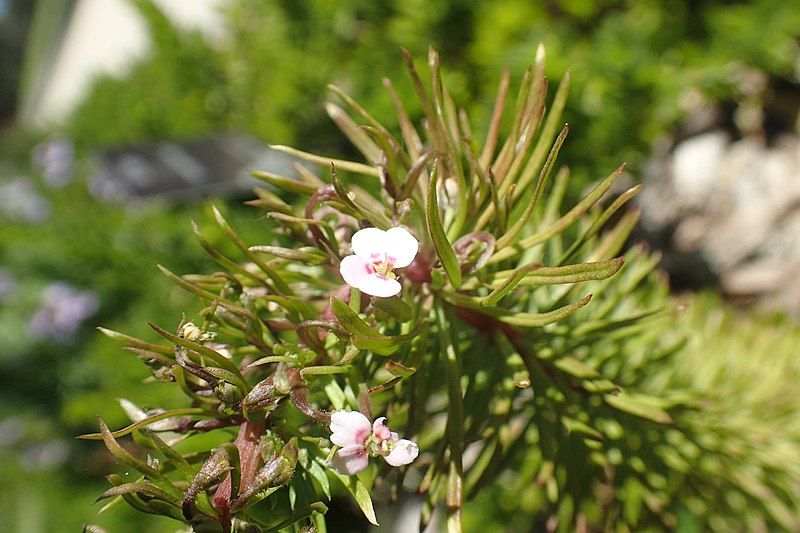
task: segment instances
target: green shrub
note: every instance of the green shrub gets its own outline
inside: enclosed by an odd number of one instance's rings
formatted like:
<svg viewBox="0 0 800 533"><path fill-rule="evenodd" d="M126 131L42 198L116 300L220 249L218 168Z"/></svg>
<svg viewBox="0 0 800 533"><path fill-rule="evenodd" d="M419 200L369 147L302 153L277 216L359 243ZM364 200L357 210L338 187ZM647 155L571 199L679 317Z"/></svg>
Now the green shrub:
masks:
<svg viewBox="0 0 800 533"><path fill-rule="evenodd" d="M624 213L604 235L599 232L640 189L634 186L604 207L599 202L622 174L622 167L605 178L572 209L561 209L570 173L565 168L547 185L568 128L559 128L568 84L564 81L547 107L543 48L513 103L500 95L491 128L482 145L442 84L437 53L429 52L430 82L410 70L426 120L417 130L397 102L402 135L393 134L340 90L334 88L364 127L334 103L326 110L369 164L316 156L285 147L276 147L331 170L330 185L304 170L295 179L259 172L264 181L302 196L291 205L262 190L257 202L289 237L288 246L249 246L219 213L214 218L238 249L239 263L206 246L225 273L172 275L176 284L204 302L194 321L181 320L175 331L151 325L170 344L154 343L105 329L150 368L157 380L178 386L190 400L190 407L135 413L129 426L113 432L100 420L101 432L81 437L103 441L120 462L136 473L108 476L113 486L100 497L122 499L137 509L216 530L268 530L280 524L325 529L326 499L348 491L370 522L377 523L371 497L409 487L425 495L421 521L426 525L441 506L449 531L461 531L463 505L485 488L514 494L501 510L518 505L538 523L566 531L579 527L614 529L679 525L674 509L701 495L682 482L684 475L696 475L699 483L716 483L716 473L690 469L698 446L716 434L711 426L681 424L705 413L697 390L677 384L653 385L684 348L684 340L664 334L676 313L667 300L667 286L652 273L658 259L637 248L618 256L639 215L635 210ZM419 443L420 458L397 475L374 463L350 461L343 416L372 417L385 412L393 429ZM369 252L355 240L385 228L416 236L414 263L399 247L371 257L372 268L349 270ZM359 454L386 455L378 429L373 429ZM147 451L147 462L123 450L117 440L128 435ZM498 130L503 108L513 108L511 133L503 139ZM385 275L397 261L407 266L400 284ZM731 478L724 486L737 495L746 495L746 484ZM201 436L216 434L219 440L201 447L184 448ZM763 511L752 519L786 524L779 515ZM392 240L387 233L370 245L379 248ZM713 522L701 511L690 508L697 520Z"/></svg>

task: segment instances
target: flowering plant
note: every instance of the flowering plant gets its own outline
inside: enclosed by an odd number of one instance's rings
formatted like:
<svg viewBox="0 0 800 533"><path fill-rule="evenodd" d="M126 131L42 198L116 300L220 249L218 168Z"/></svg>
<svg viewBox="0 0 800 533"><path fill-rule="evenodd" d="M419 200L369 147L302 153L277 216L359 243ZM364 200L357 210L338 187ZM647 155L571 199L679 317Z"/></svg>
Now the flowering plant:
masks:
<svg viewBox="0 0 800 533"><path fill-rule="evenodd" d="M368 163L328 158L281 146L275 147L322 169L331 177L329 183L298 163L296 179L265 172L253 173L273 188L259 188L253 204L279 224L273 243L248 246L217 210L214 217L242 256L237 262L213 248L195 226L200 243L225 270L211 275L164 273L203 302L196 322L181 323L175 332L151 325L169 344L155 343L103 329L151 368L155 379L180 386L192 406L151 412L127 405L133 424L113 432L101 421L100 432L82 437L103 440L111 452L139 475L107 477L113 486L100 497L122 499L143 512L162 514L195 526L238 531L271 531L291 526L324 529L325 501L335 492L349 492L369 522L378 523L371 498L382 488L396 496L404 487L425 495L421 522L426 525L441 505L449 531L461 530L463 503L515 465L520 445L540 452L524 471L548 486L553 503L573 485L566 478L587 467L561 461L560 445L584 448L595 464L614 469L599 443L630 417L658 424L672 421L666 409L682 402L654 399L606 378L603 367L614 364L613 342L666 316L628 295L656 263L644 253L633 250L627 276L615 279L625 260L618 255L639 214L635 210L622 214L604 235L600 231L640 189L637 185L612 200L605 200L624 168L614 171L565 214L560 211L570 173L564 168L550 178L569 128L559 126L570 79L566 75L549 106L541 47L519 90L506 139L500 138L509 91L509 73L504 72L483 145L479 144L466 113L456 108L442 81L437 53L429 52L430 82L424 83L408 54L405 58L425 117L419 130L389 81L383 80L396 106L400 135L391 132L338 87L331 87L363 123L332 102L325 109ZM225 435L236 428L236 437L204 453L181 453L183 443L209 431ZM128 434L149 453L142 460L117 443ZM574 505L561 519L565 526L581 518ZM599 338L613 340L595 352L587 350Z"/></svg>

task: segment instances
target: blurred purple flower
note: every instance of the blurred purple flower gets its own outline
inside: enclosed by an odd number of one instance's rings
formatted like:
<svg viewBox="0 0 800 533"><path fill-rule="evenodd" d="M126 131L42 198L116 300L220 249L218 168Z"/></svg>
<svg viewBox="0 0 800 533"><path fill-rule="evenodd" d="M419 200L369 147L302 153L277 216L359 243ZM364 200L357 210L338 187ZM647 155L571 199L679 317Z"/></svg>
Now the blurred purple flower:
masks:
<svg viewBox="0 0 800 533"><path fill-rule="evenodd" d="M22 439L25 428L25 424L23 418L19 416L10 416L0 421L0 447L9 447L15 444Z"/></svg>
<svg viewBox="0 0 800 533"><path fill-rule="evenodd" d="M74 150L72 144L69 140L63 139L55 139L41 143L34 148L32 152L32 163L35 168L41 172L45 183L52 187L60 188L72 181L73 173Z"/></svg>
<svg viewBox="0 0 800 533"><path fill-rule="evenodd" d="M49 215L51 210L49 202L38 193L30 180L24 177L18 177L9 182L0 185L0 217L4 216L13 221L30 222L39 222L45 220Z"/></svg>
<svg viewBox="0 0 800 533"><path fill-rule="evenodd" d="M80 291L63 282L56 282L46 287L42 294L42 305L29 321L28 326L30 332L35 336L60 342L65 342L70 340L84 320L96 313L100 305L99 299L96 294L91 291Z"/></svg>
<svg viewBox="0 0 800 533"><path fill-rule="evenodd" d="M34 471L49 470L63 465L68 458L69 452L69 446L65 441L54 439L49 441L31 445L21 452L19 456L21 466L28 471Z"/></svg>

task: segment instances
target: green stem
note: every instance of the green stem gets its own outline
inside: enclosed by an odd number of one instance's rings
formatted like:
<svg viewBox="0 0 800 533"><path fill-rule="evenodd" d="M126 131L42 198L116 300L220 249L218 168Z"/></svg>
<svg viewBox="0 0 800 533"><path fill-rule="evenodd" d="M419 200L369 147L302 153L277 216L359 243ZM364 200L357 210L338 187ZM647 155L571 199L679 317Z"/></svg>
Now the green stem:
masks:
<svg viewBox="0 0 800 533"><path fill-rule="evenodd" d="M438 305L435 310L439 327L440 340L444 359L449 401L449 410L447 428L448 443L450 452L449 459L446 498L447 520L447 528L449 533L460 533L462 529L461 521L463 473L462 456L464 443L463 426L463 405L458 356L450 335L452 321L447 315L443 306Z"/></svg>

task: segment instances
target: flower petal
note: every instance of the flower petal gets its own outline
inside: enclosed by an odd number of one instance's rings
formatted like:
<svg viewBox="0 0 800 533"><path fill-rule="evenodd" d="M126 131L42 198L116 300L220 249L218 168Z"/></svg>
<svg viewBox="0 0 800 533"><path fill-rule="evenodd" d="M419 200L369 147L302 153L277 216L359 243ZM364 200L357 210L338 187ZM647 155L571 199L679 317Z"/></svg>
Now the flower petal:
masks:
<svg viewBox="0 0 800 533"><path fill-rule="evenodd" d="M364 446L360 445L353 445L339 449L330 460L329 465L341 474L348 475L353 475L365 469L368 464L368 455Z"/></svg>
<svg viewBox="0 0 800 533"><path fill-rule="evenodd" d="M398 294L401 290L401 286L398 281L376 273L363 277L359 282L358 287L363 293L379 297L390 297Z"/></svg>
<svg viewBox="0 0 800 533"><path fill-rule="evenodd" d="M349 285L357 288L363 279L367 276L374 273L375 271L371 263L355 255L351 255L343 258L340 264L340 272L345 282Z"/></svg>
<svg viewBox="0 0 800 533"><path fill-rule="evenodd" d="M371 433L372 426L368 418L361 413L356 411L336 411L331 414L331 420L330 427L332 434L330 438L332 443L343 448L354 445L363 446L365 442Z"/></svg>
<svg viewBox="0 0 800 533"><path fill-rule="evenodd" d="M352 237L351 242L354 254L363 259L369 261L383 261L386 251L386 232L377 228L372 227L359 230Z"/></svg>
<svg viewBox="0 0 800 533"><path fill-rule="evenodd" d="M419 453L418 445L414 442L406 439L401 439L396 441L394 447L390 453L384 457L385 461L392 466L403 466L409 464L415 460Z"/></svg>
<svg viewBox="0 0 800 533"><path fill-rule="evenodd" d="M401 268L408 266L414 259L419 249L419 243L414 236L405 229L401 227L393 227L386 231L383 239L388 261L392 262L394 267Z"/></svg>
<svg viewBox="0 0 800 533"><path fill-rule="evenodd" d="M392 433L386 425L386 417L378 417L373 423L372 428L374 437L381 441L385 440L390 438Z"/></svg>

